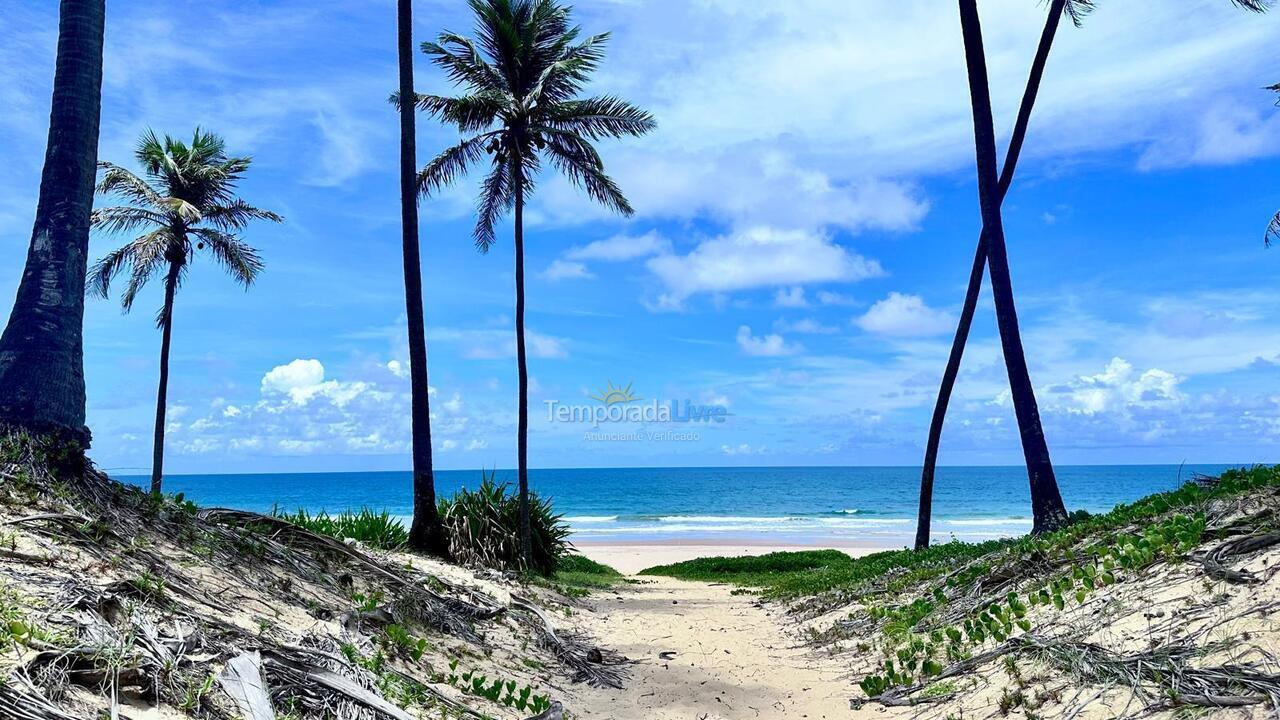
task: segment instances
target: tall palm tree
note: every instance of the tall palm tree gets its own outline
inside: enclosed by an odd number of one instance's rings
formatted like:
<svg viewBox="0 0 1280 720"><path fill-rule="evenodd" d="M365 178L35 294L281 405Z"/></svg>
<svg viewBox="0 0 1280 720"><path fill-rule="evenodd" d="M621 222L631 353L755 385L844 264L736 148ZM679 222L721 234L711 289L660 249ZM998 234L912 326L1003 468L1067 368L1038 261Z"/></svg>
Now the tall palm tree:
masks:
<svg viewBox="0 0 1280 720"><path fill-rule="evenodd" d="M164 303L156 318L162 335L154 440L151 491L158 494L161 490L169 361L175 295L198 251L206 249L237 282L248 288L263 268L257 252L236 234L254 220L283 221L277 214L251 206L234 195L235 186L251 165L250 157L228 157L222 137L196 128L190 146L166 135L162 140L150 131L144 133L134 154L146 179L110 162L98 163L103 172L97 191L123 199L128 205L96 209L92 217L93 226L106 234L144 232L97 262L89 271L90 290L106 298L115 277L127 269L129 278L120 302L127 313L141 290L152 277L164 273Z"/></svg>
<svg viewBox="0 0 1280 720"><path fill-rule="evenodd" d="M59 26L48 140L32 237L13 309L0 341L0 423L36 432L54 431L88 446L89 436L85 423L85 391L82 336L85 275L99 131L105 15L105 0L61 0Z"/></svg>
<svg viewBox="0 0 1280 720"><path fill-rule="evenodd" d="M402 251L410 367L413 486L413 516L409 536L409 545L424 552L443 557L447 554L447 543L435 496L424 314L418 229L416 140L415 115L412 106L400 106L398 110L400 125L400 175L402 227ZM413 96L412 0L398 0L398 33L399 97Z"/></svg>
<svg viewBox="0 0 1280 720"><path fill-rule="evenodd" d="M477 20L476 41L447 31L439 36L438 43L423 43L423 51L467 92L459 97L416 95L416 106L442 121L455 126L467 137L438 155L419 172L419 186L424 195L434 192L465 174L469 168L487 158L490 167L482 185L473 237L479 250L486 253L495 240L494 225L507 210L514 210L515 291L516 295L515 329L519 383L518 466L521 524L521 550L527 564L531 552L527 474L528 388L525 336L524 243L523 211L544 158L596 201L621 214L630 215L633 209L615 182L605 174L602 160L591 142L600 139L644 135L656 126L650 114L614 96L577 98L585 82L601 63L608 33L580 39L580 28L570 25L570 10L552 0L469 0Z"/></svg>
<svg viewBox="0 0 1280 720"><path fill-rule="evenodd" d="M931 421L922 473L920 502L915 546L919 549L928 546L931 517L932 489L943 424L967 341L981 288L987 257L987 237L985 231L980 234L963 305ZM999 181L999 197L1002 202L1012 181L1047 60L1061 16L1065 12L1079 28L1082 18L1094 8L1093 0L1052 0L1048 16L1032 66ZM1232 0L1234 5L1259 13L1267 8L1266 0Z"/></svg>
<svg viewBox="0 0 1280 720"><path fill-rule="evenodd" d="M1067 516L1053 472L1021 340L1013 294L1000 209L1001 201L994 130L986 65L976 0L959 0L962 29L974 121L978 181L982 217L999 331L1031 486L1033 521L1033 532L1044 532L1065 524Z"/></svg>
<svg viewBox="0 0 1280 720"><path fill-rule="evenodd" d="M1277 212L1271 221L1264 239L1265 243L1268 247L1273 243L1280 242L1280 212ZM1269 90L1274 91L1280 94L1280 83L1266 88ZM1280 105L1280 100L1278 100L1276 105Z"/></svg>

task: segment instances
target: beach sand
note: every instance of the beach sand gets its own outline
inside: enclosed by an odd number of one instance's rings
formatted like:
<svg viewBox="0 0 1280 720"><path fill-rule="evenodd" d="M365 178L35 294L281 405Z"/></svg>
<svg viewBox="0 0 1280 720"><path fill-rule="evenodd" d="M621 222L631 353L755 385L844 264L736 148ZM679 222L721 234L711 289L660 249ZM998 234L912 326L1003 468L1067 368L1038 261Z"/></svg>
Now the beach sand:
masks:
<svg viewBox="0 0 1280 720"><path fill-rule="evenodd" d="M730 557L763 555L774 552L836 549L855 557L891 548L868 543L854 544L819 544L813 545L758 543L736 539L722 541L706 540L689 541L685 540L625 542L609 542L575 541L574 545L583 556L613 567L624 574L634 574L646 568L680 562L703 557L726 556Z"/></svg>

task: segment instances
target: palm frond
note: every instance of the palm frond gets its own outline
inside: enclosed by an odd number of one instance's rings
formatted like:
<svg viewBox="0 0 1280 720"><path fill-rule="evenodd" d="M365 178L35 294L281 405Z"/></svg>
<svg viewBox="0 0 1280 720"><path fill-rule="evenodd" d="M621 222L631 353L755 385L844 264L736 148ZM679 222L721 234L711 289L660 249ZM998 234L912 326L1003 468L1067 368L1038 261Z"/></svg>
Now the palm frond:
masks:
<svg viewBox="0 0 1280 720"><path fill-rule="evenodd" d="M495 240L494 226L503 213L514 205L515 195L510 162L506 155L501 153L494 156L492 167L482 184L473 236L477 249L486 254Z"/></svg>
<svg viewBox="0 0 1280 720"><path fill-rule="evenodd" d="M456 126L461 132L468 133L482 131L495 123L506 106L505 95L491 92L483 92L454 98L423 94L419 94L415 106L440 120Z"/></svg>
<svg viewBox="0 0 1280 720"><path fill-rule="evenodd" d="M190 232L198 237L208 248L217 260L235 280L247 288L252 284L264 266L257 250L233 234L210 228L193 228Z"/></svg>
<svg viewBox="0 0 1280 720"><path fill-rule="evenodd" d="M1280 243L1280 212L1278 212L1272 219L1270 223L1264 239L1265 246L1269 247L1274 243Z"/></svg>
<svg viewBox="0 0 1280 720"><path fill-rule="evenodd" d="M597 70L604 57L604 47L610 37L610 33L602 33L591 37L576 46L567 45L558 51L558 55L542 72L535 90L531 95L543 104L552 104L566 101L581 91L583 85L592 73Z"/></svg>
<svg viewBox="0 0 1280 720"><path fill-rule="evenodd" d="M445 69L450 79L456 84L465 84L475 88L498 92L509 90L502 75L487 62L471 40L457 34L445 32L438 36L438 43L424 42L421 46L422 51L429 56L436 65Z"/></svg>
<svg viewBox="0 0 1280 720"><path fill-rule="evenodd" d="M1071 20L1076 28L1081 27L1085 16L1092 12L1095 9L1094 0L1066 0L1064 7L1064 12Z"/></svg>
<svg viewBox="0 0 1280 720"><path fill-rule="evenodd" d="M104 172L95 189L97 193L105 195L114 195L143 206L157 210L162 208L163 196L153 188L144 180L125 168L106 161L98 163L98 168Z"/></svg>
<svg viewBox="0 0 1280 720"><path fill-rule="evenodd" d="M111 281L127 268L130 272L130 280L122 297L122 306L125 312L129 311L137 294L164 261L166 250L175 242L169 227L164 227L138 237L104 257L92 266L88 274L87 283L90 292L105 298L109 296Z"/></svg>
<svg viewBox="0 0 1280 720"><path fill-rule="evenodd" d="M558 103L545 112L547 123L554 128L583 134L594 140L605 138L627 136L640 136L651 131L657 126L651 114L612 95Z"/></svg>
<svg viewBox="0 0 1280 720"><path fill-rule="evenodd" d="M485 145L496 137L497 133L485 133L465 140L443 151L430 161L418 174L418 190L420 195L427 196L452 183L466 173L469 166L482 158L485 151Z"/></svg>
<svg viewBox="0 0 1280 720"><path fill-rule="evenodd" d="M246 227L251 220L262 220L279 223L283 221L283 217L273 212L257 208L238 198L224 205L218 205L207 210L203 215L203 219L218 228L225 230L237 230Z"/></svg>
<svg viewBox="0 0 1280 720"><path fill-rule="evenodd" d="M595 150L589 143L571 133L554 132L545 134L547 140L546 149L556 167L576 185L583 188L593 200L625 216L634 215L634 210L614 180L604 173L603 164Z"/></svg>
<svg viewBox="0 0 1280 720"><path fill-rule="evenodd" d="M1240 8L1254 12L1264 12L1268 10L1271 4L1271 0L1232 0L1233 4Z"/></svg>
<svg viewBox="0 0 1280 720"><path fill-rule="evenodd" d="M165 226L170 221L166 215L149 209L130 206L121 206L96 209L92 211L90 222L92 227L109 234L132 231L144 226L152 225Z"/></svg>

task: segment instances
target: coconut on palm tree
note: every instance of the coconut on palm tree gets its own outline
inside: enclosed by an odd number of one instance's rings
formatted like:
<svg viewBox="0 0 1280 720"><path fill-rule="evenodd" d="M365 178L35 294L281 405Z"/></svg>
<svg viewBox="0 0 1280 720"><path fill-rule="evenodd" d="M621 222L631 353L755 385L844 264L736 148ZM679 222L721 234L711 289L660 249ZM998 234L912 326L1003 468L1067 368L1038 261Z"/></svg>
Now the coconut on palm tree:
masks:
<svg viewBox="0 0 1280 720"><path fill-rule="evenodd" d="M161 490L169 357L175 295L198 252L206 252L245 288L251 285L264 266L257 252L237 235L253 220L283 221L277 214L251 206L235 195L236 185L251 165L250 157L228 157L222 137L196 129L189 145L166 135L162 140L149 130L141 138L135 156L144 173L142 177L109 162L98 163L103 172L96 191L124 200L128 205L96 209L92 216L93 227L106 234L137 233L129 242L100 259L89 271L89 290L108 298L112 281L123 272L129 276L120 302L127 313L148 280L163 275L164 301L156 319L162 334L151 487L156 494Z"/></svg>
<svg viewBox="0 0 1280 720"><path fill-rule="evenodd" d="M105 0L61 0L48 140L34 227L24 270L9 320L0 339L0 424L33 432L54 432L88 446L82 335L85 275L99 133L105 12Z"/></svg>
<svg viewBox="0 0 1280 720"><path fill-rule="evenodd" d="M475 40L447 31L421 47L466 93L456 97L416 95L416 106L464 133L465 138L430 161L418 175L419 189L427 195L463 176L473 165L487 163L473 235L477 247L484 253L495 243L495 224L508 210L514 214L515 287L516 299L515 326L519 389L518 442L518 479L520 495L522 556L527 559L530 553L527 464L528 414L528 378L525 338L524 243L523 209L545 162L585 190L592 199L621 214L632 215L631 205L605 170L593 140L642 135L656 127L652 115L614 96L579 97L584 84L601 62L608 34L583 37L579 28L570 24L570 9L551 0L469 0L477 21Z"/></svg>

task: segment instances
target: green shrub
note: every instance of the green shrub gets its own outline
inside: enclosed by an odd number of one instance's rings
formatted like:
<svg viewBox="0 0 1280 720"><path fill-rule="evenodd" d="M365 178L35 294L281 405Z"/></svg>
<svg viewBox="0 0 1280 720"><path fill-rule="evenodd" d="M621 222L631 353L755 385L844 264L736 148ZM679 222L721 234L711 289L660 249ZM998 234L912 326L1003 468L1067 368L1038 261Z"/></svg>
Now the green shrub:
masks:
<svg viewBox="0 0 1280 720"><path fill-rule="evenodd" d="M342 540L354 539L372 547L390 550L400 549L407 543L408 532L401 522L386 511L376 512L366 508L357 512L345 511L337 515L331 515L323 511L313 514L302 508L294 513L285 513L273 507L272 515L318 533Z"/></svg>
<svg viewBox="0 0 1280 720"><path fill-rule="evenodd" d="M448 535L450 553L456 562L507 570L531 571L544 576L553 576L569 549L568 537L569 528L553 510L550 501L541 498L534 492L529 493L532 555L530 567L525 567L520 556L520 521L518 493L508 493L508 485L495 483L493 473L484 473L480 487L473 491L461 489L453 497L440 502L440 512Z"/></svg>

